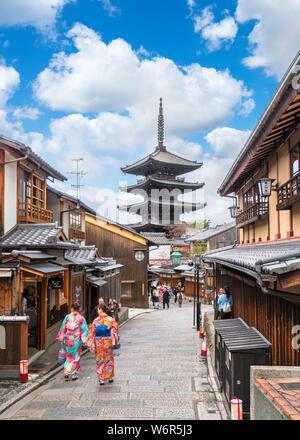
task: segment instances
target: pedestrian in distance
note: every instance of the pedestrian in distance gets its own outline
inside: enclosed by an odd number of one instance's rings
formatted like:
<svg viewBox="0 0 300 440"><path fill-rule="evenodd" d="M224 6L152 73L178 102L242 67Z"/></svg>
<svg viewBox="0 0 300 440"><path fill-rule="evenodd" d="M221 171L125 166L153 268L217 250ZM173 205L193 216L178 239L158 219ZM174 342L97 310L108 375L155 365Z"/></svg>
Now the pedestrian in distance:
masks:
<svg viewBox="0 0 300 440"><path fill-rule="evenodd" d="M178 295L178 302L179 308L182 308L183 299L183 295L181 291L180 291Z"/></svg>
<svg viewBox="0 0 300 440"><path fill-rule="evenodd" d="M77 301L71 304L71 314L66 315L56 339L60 341L65 346L66 354L66 359L64 365L64 369L65 379L67 380L71 377L72 380L77 380L81 368L79 362L81 357L82 347L87 341L88 333L88 327L85 318L79 313L80 305Z"/></svg>
<svg viewBox="0 0 300 440"><path fill-rule="evenodd" d="M217 320L221 319L221 314L220 305L218 305ZM223 293L224 293L224 289L222 288L220 288L218 292L218 300Z"/></svg>
<svg viewBox="0 0 300 440"><path fill-rule="evenodd" d="M165 309L165 305L167 305L168 310L169 308L169 302L170 296L169 292L167 288L165 288L163 292L163 309Z"/></svg>
<svg viewBox="0 0 300 440"><path fill-rule="evenodd" d="M224 287L224 293L219 297L218 302L219 307L221 315L221 319L229 319L231 318L233 303L233 299L230 293L230 289L228 286Z"/></svg>
<svg viewBox="0 0 300 440"><path fill-rule="evenodd" d="M173 290L174 300L175 305L177 301L178 290L178 288L176 285Z"/></svg>
<svg viewBox="0 0 300 440"><path fill-rule="evenodd" d="M153 301L153 307L158 309L159 307L159 294L157 288L154 288L152 293Z"/></svg>
<svg viewBox="0 0 300 440"><path fill-rule="evenodd" d="M98 309L98 317L93 322L90 328L86 345L92 353L95 353L96 363L96 368L99 384L102 385L113 382L114 374L114 364L113 347L119 345L119 337L118 332L119 326L114 319L107 314L107 308L104 304L99 304Z"/></svg>
<svg viewBox="0 0 300 440"><path fill-rule="evenodd" d="M98 316L98 307L101 303L101 305L106 305L104 299L101 297L98 298L98 303L94 308L91 315L91 321L89 322L93 322ZM107 312L107 314L110 316L112 316L112 313L110 309L108 307Z"/></svg>

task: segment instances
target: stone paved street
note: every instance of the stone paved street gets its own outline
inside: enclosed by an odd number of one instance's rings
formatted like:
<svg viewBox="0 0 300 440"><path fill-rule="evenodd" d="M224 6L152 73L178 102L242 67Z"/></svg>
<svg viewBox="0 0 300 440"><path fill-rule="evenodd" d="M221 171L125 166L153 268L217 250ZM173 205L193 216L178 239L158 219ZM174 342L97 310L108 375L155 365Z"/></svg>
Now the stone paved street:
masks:
<svg viewBox="0 0 300 440"><path fill-rule="evenodd" d="M1 419L126 419L205 420L209 419L218 420L221 416L215 394L209 384L206 359L200 356L201 342L197 331L192 328L192 305L185 303L182 309L173 304L167 309L144 314L131 320L120 329L121 343L120 355L115 357L115 382L101 387L97 383L94 355L89 353L82 358L80 378L75 382L65 382L62 371L46 384L17 403L0 416ZM202 306L203 311L207 310L208 306Z"/></svg>

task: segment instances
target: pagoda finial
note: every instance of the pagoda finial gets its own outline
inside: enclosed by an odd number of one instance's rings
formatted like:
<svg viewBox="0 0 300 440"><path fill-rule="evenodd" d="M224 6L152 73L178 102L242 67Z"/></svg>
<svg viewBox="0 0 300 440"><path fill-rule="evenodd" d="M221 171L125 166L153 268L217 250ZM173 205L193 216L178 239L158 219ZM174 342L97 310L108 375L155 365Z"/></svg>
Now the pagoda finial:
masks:
<svg viewBox="0 0 300 440"><path fill-rule="evenodd" d="M160 98L160 103L158 121L158 149L165 149L164 145L163 147L164 139L164 120L163 111L162 98Z"/></svg>

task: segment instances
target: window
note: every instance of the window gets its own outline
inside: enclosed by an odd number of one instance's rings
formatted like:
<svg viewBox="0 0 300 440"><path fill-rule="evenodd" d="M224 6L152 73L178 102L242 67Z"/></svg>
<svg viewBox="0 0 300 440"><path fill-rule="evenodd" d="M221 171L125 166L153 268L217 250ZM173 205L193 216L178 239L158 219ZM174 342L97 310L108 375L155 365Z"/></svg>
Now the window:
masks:
<svg viewBox="0 0 300 440"><path fill-rule="evenodd" d="M299 146L297 146L290 151L290 174L291 178L295 176L295 175L299 173Z"/></svg>
<svg viewBox="0 0 300 440"><path fill-rule="evenodd" d="M77 230L81 231L81 213L76 211L70 211L70 218L69 216L70 224L70 229Z"/></svg>
<svg viewBox="0 0 300 440"><path fill-rule="evenodd" d="M45 183L42 179L35 175L32 175L32 204L39 207L44 208L45 197L44 196L44 187Z"/></svg>
<svg viewBox="0 0 300 440"><path fill-rule="evenodd" d="M246 210L252 206L253 206L253 194L252 187L251 189L247 191L244 195L244 210Z"/></svg>

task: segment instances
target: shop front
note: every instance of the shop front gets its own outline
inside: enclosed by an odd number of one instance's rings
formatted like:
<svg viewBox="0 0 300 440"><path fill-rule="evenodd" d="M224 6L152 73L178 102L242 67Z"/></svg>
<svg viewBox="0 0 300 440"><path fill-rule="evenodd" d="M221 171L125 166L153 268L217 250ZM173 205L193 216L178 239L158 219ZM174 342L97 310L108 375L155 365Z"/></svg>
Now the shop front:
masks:
<svg viewBox="0 0 300 440"><path fill-rule="evenodd" d="M28 333L29 358L36 350L41 350L46 349L48 345L55 341L56 334L61 323L68 311L67 293L65 290L65 272L67 269L51 263L38 264L19 268L21 272L20 299L20 307L22 314L29 316Z"/></svg>

